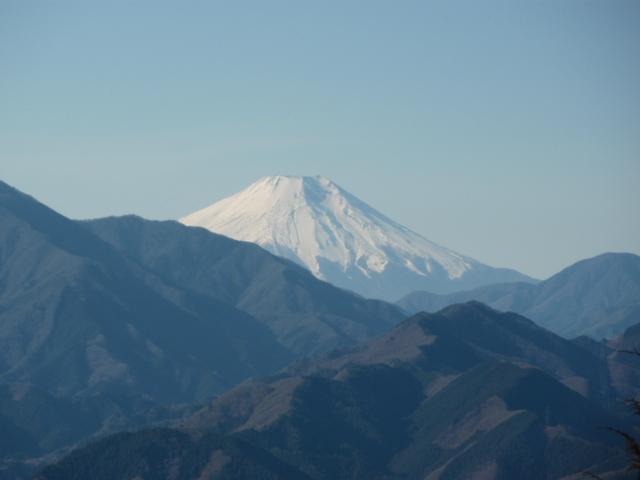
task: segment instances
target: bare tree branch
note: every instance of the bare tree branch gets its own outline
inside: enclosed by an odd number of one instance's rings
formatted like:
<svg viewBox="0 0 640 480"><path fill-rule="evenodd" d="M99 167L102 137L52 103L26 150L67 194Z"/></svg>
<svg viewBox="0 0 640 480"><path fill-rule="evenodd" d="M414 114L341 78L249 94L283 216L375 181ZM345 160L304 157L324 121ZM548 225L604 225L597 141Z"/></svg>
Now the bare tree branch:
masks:
<svg viewBox="0 0 640 480"><path fill-rule="evenodd" d="M628 450L631 455L631 462L629 466L628 465L628 470L640 470L640 445L636 439L633 436L626 432L615 428L610 427L607 429L613 432L624 438L627 445Z"/></svg>

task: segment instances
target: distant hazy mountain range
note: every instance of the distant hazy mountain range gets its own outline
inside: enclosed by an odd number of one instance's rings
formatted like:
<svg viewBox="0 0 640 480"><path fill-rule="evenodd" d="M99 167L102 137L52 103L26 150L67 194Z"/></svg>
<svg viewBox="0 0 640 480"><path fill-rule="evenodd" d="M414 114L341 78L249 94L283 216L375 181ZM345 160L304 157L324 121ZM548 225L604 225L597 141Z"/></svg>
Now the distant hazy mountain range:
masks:
<svg viewBox="0 0 640 480"><path fill-rule="evenodd" d="M446 295L439 295L428 292L413 292L397 303L410 314L422 311L433 312L452 304L473 300L477 300L500 310L518 312L536 321L539 325L568 338L584 335L599 339L617 336L630 326L640 322L640 257L629 253L608 253L576 263L538 284L516 283L493 285Z"/></svg>
<svg viewBox="0 0 640 480"><path fill-rule="evenodd" d="M368 297L394 301L415 290L445 293L495 283L534 280L513 270L491 267L436 244L387 217L326 178L310 177L272 176L263 178L242 191L181 219L185 225L200 226L235 239L255 243L278 255L292 260L306 267L317 277L340 287L352 290Z"/></svg>
<svg viewBox="0 0 640 480"><path fill-rule="evenodd" d="M38 480L82 480L102 478L186 479L201 478L232 479L308 479L321 480L480 479L578 479L584 471L615 474L615 478L625 478L626 451L616 437L599 426L629 426L610 408L630 385L623 381L638 374L638 361L630 365L618 363L619 356L604 345L592 349L564 339L515 314L497 312L477 303L453 306L436 314L420 314L406 321L387 334L362 346L303 363L272 379L244 384L230 391L175 428L154 429L112 436L79 450L40 474ZM616 372L617 386L609 372Z"/></svg>

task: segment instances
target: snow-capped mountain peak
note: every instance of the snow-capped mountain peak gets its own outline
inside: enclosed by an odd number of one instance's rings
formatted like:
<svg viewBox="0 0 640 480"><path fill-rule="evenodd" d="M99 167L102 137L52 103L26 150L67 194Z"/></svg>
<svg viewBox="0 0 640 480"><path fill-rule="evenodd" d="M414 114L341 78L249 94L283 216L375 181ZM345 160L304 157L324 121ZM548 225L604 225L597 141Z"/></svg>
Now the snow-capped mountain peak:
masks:
<svg viewBox="0 0 640 480"><path fill-rule="evenodd" d="M474 270L493 269L434 243L392 220L343 189L327 178L319 176L269 176L259 180L240 192L179 220L186 225L199 226L235 239L256 243L275 254L291 259L305 266L317 277L370 296L385 298L396 298L421 286L430 286L431 290L448 291L439 284L463 284L461 280Z"/></svg>

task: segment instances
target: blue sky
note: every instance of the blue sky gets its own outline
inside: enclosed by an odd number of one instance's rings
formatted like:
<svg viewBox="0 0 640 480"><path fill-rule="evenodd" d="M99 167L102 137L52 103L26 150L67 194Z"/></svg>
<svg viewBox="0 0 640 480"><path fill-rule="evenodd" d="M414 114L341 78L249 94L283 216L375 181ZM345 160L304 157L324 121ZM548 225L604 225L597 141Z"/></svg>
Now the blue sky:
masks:
<svg viewBox="0 0 640 480"><path fill-rule="evenodd" d="M0 177L69 216L79 219L132 212L151 218L176 218L239 190L265 174L324 174L383 212L434 241L495 266L508 266L542 278L577 260L606 251L640 251L640 2L634 0L374 1L107 1L4 1L0 3Z"/></svg>

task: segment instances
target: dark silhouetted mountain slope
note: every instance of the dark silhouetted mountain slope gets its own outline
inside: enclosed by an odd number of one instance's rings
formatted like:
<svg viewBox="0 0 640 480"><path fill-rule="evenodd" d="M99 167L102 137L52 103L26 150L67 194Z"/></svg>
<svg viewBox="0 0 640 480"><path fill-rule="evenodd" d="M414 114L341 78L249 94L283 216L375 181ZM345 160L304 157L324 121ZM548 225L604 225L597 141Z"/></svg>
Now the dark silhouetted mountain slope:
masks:
<svg viewBox="0 0 640 480"><path fill-rule="evenodd" d="M103 439L77 453L73 453L66 459L64 468L49 469L45 475L34 477L59 480L110 479L178 480L207 479L233 480L238 478L272 480L310 480L308 476L264 450L256 447L238 438L213 434L194 436L186 432L167 429L152 429L137 433L122 433Z"/></svg>
<svg viewBox="0 0 640 480"><path fill-rule="evenodd" d="M245 383L226 393L176 428L162 431L137 433L120 444L116 436L84 449L45 469L38 479L97 479L138 468L149 454L133 454L114 464L101 454L105 445L120 449L139 444L153 434L152 445L165 444L182 435L172 448L163 449L153 461L160 479L207 478L207 462L187 458L220 458L219 446L194 445L193 439L216 438L233 439L274 458L312 479L528 479L568 478L585 470L603 473L620 471L626 460L625 450L616 437L598 427L629 421L607 411L607 391L614 392L607 377L593 374L607 371L606 363L588 350L553 334L515 314L501 313L477 303L453 306L435 314L421 314L407 320L388 333L359 347L333 352L313 361L303 361L271 379ZM251 463L253 457L240 450L224 451L227 463L218 462L220 478L246 479L252 477L226 466Z"/></svg>
<svg viewBox="0 0 640 480"><path fill-rule="evenodd" d="M101 391L136 393L161 401L189 401L219 392L248 376L267 373L284 365L291 357L262 325L250 316L227 304L169 285L157 276L129 260L85 228L4 184L0 185L0 378L4 382L31 383L54 394L68 395L93 394Z"/></svg>
<svg viewBox="0 0 640 480"><path fill-rule="evenodd" d="M366 299L317 279L307 271L292 262L270 254L254 244L232 240L197 227L187 227L172 221L158 222L130 216L102 219L84 223L88 228L130 258L156 273L170 283L216 300L230 304L264 323L284 346L298 356L321 352L339 346L350 345L386 331L405 317L399 308L382 301Z"/></svg>

